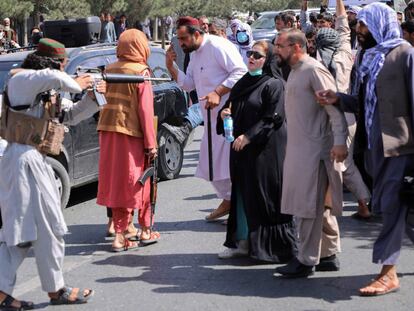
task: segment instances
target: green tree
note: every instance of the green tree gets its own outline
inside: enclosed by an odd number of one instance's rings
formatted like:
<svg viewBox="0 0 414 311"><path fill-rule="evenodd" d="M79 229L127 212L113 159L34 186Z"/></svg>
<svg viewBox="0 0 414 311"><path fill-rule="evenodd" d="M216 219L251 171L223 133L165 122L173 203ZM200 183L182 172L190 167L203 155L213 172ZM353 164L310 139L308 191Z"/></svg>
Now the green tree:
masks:
<svg viewBox="0 0 414 311"><path fill-rule="evenodd" d="M1 0L0 3L0 18L3 18L8 17L12 19L16 19L20 21L29 16L33 11L33 5L31 1L27 1L5 0Z"/></svg>
<svg viewBox="0 0 414 311"><path fill-rule="evenodd" d="M90 15L91 8L89 3L82 0L73 0L69 1L65 0L48 0L44 1L36 0L32 0L34 8L33 13L36 19L41 14L48 20L64 19L69 18L77 18L84 17Z"/></svg>

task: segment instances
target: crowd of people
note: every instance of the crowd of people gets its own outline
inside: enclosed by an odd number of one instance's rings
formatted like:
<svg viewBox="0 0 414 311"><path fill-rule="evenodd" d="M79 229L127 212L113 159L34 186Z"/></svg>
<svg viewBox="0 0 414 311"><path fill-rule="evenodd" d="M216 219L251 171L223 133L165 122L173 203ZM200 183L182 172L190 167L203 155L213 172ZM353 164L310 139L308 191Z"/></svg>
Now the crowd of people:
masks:
<svg viewBox="0 0 414 311"><path fill-rule="evenodd" d="M11 28L11 23L10 18L7 17L3 19L3 23L1 24L0 25L0 51L2 50L6 50L11 48L15 48L19 47L17 35L15 30Z"/></svg>
<svg viewBox="0 0 414 311"><path fill-rule="evenodd" d="M205 220L212 221L229 214L224 251L217 255L223 259L246 256L262 261L287 264L276 269L276 273L289 278L306 277L317 271L339 271L340 264L337 254L341 251L339 226L336 217L342 214L343 183L358 200L358 211L351 216L365 222L375 217L382 217L384 226L374 246L373 262L383 266L377 278L359 290L362 296L382 295L397 290L399 286L396 267L405 227L408 203L400 198L405 174L412 174L412 152L411 62L412 20L401 21L400 15L387 5L376 3L363 7L353 6L346 8L341 0L337 1L335 14L323 8L319 14L308 14L306 0L298 17L287 11L275 16L276 36L271 43L263 41L254 42L249 25L238 20L230 21L231 35L225 36L226 27L213 21L206 29L206 20L184 17L177 20L177 35L167 53L167 66L172 76L184 90L197 92L193 104L202 114L204 125L211 123L212 133L205 127L196 175L211 182L222 202ZM235 141L225 149L223 118L233 116ZM380 81L399 85L397 94L404 93L405 99L396 104L398 96ZM190 113L181 132L187 132L198 125ZM407 232L412 229L412 220L408 219ZM214 166L209 165L209 152ZM399 80L392 78L398 72Z"/></svg>
<svg viewBox="0 0 414 311"><path fill-rule="evenodd" d="M287 278L304 278L318 272L338 271L341 267L337 254L341 251L340 232L337 217L342 215L343 183L358 199L358 209L353 217L365 221L375 216L382 218L383 226L374 245L373 262L383 266L377 277L358 291L363 296L378 296L398 290L400 285L396 269L405 230L413 232L414 220L408 211L410 201L403 197L404 177L414 172L413 51L411 46L414 20L408 19L401 24L395 11L383 3L373 3L366 6L345 8L343 0L336 0L335 14L325 11L313 17L307 15L307 1L303 0L300 17L281 12L274 20L278 32L273 41L254 41L250 26L236 18L230 22L231 35L227 36L225 23L218 19L211 22L204 16L197 18L182 16L175 21L176 35L166 53L166 66L172 77L191 96L191 105L183 125L174 132L180 142L187 132L204 123L198 167L195 175L210 182L222 203L205 218L211 222L229 214L223 251L217 255L223 260L247 255L260 262L281 264L274 273ZM26 256L29 248L33 247L42 287L48 294L52 304L86 303L93 294L93 290L68 287L63 280L64 235L67 230L60 207L59 194L52 171L44 156L46 143L10 130L22 118L29 125L44 119L71 125L99 111L94 93L89 91L93 82L88 75L73 79L63 72L67 57L64 46L59 42L43 38L24 62L21 69L13 70L4 97L7 104L3 109L10 117L2 120L1 134L10 142L0 163L0 205L3 225L0 231L0 265L10 269L0 269L0 309L23 310L34 308L32 302L20 301L12 297L18 267ZM111 251L123 252L159 241L161 235L152 229L154 221L151 212L149 184L136 182L157 154L152 87L150 82L139 84L102 84L97 89L107 97L107 103L101 110L98 128L100 145L98 204L107 207L111 218L107 228L115 233ZM106 40L118 40L117 53L118 61L106 68L107 73L150 75L147 61L150 54L148 35L136 29L128 29L125 17L115 27L108 13L103 15L102 25ZM56 91L78 93L86 90L82 100L76 103L56 100ZM234 141L229 144L224 121L232 116ZM141 228L135 233L132 218L135 210ZM38 97L46 91L49 97Z"/></svg>

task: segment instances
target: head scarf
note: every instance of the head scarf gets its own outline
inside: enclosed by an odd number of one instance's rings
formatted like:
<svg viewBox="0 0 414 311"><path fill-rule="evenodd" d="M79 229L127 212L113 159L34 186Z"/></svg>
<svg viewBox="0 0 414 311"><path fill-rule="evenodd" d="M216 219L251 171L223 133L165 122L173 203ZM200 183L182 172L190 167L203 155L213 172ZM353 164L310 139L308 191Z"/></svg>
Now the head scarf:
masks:
<svg viewBox="0 0 414 311"><path fill-rule="evenodd" d="M277 65L277 61L275 56L273 52L274 49L274 45L269 42L268 43L268 49L265 62L262 69L264 74L266 74L272 77L279 79L284 80L281 68Z"/></svg>
<svg viewBox="0 0 414 311"><path fill-rule="evenodd" d="M120 35L117 48L117 57L122 61L128 61L138 63L147 66L147 61L150 55L150 50L147 39L146 35L142 32L136 29L127 29Z"/></svg>
<svg viewBox="0 0 414 311"><path fill-rule="evenodd" d="M246 55L246 52L251 49L254 43L253 34L251 28L247 23L240 22L236 24L235 23L234 27L237 27L235 39L235 42L233 42L236 46L238 48L239 52L243 58L243 60L246 64L248 63L248 59ZM247 35L247 39L245 43L240 43L237 37L240 36L241 33L245 39Z"/></svg>
<svg viewBox="0 0 414 311"><path fill-rule="evenodd" d="M337 68L334 60L334 56L341 44L339 35L337 31L331 28L322 28L317 32L316 39L316 48L320 55L324 66L328 69L336 80L336 72Z"/></svg>
<svg viewBox="0 0 414 311"><path fill-rule="evenodd" d="M234 27L238 28L242 23L240 20L236 19L232 19L229 25L232 31L232 32L228 37L228 41L229 39L232 43L237 44L236 36L233 33L233 29Z"/></svg>
<svg viewBox="0 0 414 311"><path fill-rule="evenodd" d="M273 45L268 42L268 51L266 55L266 59L264 64L262 68L262 74L253 76L247 73L234 85L231 91L228 101L232 101L247 94L249 94L260 85L268 80L272 77L279 79L283 81L282 75L280 70L277 66L276 59L273 53Z"/></svg>
<svg viewBox="0 0 414 311"><path fill-rule="evenodd" d="M360 86L366 78L365 103L365 125L368 141L368 148L370 148L370 132L377 103L377 98L375 90L376 81L379 73L384 65L385 58L389 51L405 42L401 37L401 30L397 18L396 12L385 4L379 3L373 3L364 7L357 15L358 20L366 25L368 29L378 44L374 47L366 50L363 57L360 65L357 71L356 82L353 89L353 94L357 94Z"/></svg>
<svg viewBox="0 0 414 311"><path fill-rule="evenodd" d="M360 6L354 5L350 5L346 11L347 12L349 12L357 15L361 10L362 8Z"/></svg>

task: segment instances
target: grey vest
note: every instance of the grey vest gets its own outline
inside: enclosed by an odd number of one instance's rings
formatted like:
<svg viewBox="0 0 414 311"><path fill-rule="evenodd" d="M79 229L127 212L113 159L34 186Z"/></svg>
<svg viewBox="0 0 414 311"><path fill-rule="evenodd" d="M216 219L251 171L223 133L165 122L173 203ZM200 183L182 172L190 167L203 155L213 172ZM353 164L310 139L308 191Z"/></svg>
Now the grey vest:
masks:
<svg viewBox="0 0 414 311"><path fill-rule="evenodd" d="M407 43L399 46L394 49L386 56L384 64L378 76L376 83L376 90L378 101L378 105L381 131L385 157L391 157L409 154L414 154L414 144L412 114L412 99L410 95L414 91L409 89L413 87L413 80L408 82L407 68L408 60L412 47Z"/></svg>

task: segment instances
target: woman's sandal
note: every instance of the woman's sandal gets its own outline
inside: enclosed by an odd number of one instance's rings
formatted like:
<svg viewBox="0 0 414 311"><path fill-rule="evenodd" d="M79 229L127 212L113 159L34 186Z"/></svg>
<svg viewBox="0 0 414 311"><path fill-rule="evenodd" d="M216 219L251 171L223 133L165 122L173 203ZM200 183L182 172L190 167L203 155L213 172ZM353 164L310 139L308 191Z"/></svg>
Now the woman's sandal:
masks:
<svg viewBox="0 0 414 311"><path fill-rule="evenodd" d="M90 289L79 290L81 289L79 288L74 288L66 286L64 287L58 291L58 295L56 299L51 297L50 302L51 305L59 305L78 304L82 304L87 303L90 298L94 295L94 291Z"/></svg>
<svg viewBox="0 0 414 311"><path fill-rule="evenodd" d="M140 237L142 232L141 229L137 229L136 232L129 232L125 234L125 238L129 239L128 240L133 242L134 241L140 241Z"/></svg>
<svg viewBox="0 0 414 311"><path fill-rule="evenodd" d="M384 295L389 293L398 291L400 287L399 284L398 279L397 282L394 281L386 275L382 275L384 276L379 276L370 283L370 284L363 288L359 290L360 296L377 296ZM364 291L362 290L367 289L369 288L374 289L371 291Z"/></svg>
<svg viewBox="0 0 414 311"><path fill-rule="evenodd" d="M112 252L122 252L130 250L135 250L139 248L139 244L136 242L132 242L125 238L124 245L123 247L112 247Z"/></svg>
<svg viewBox="0 0 414 311"><path fill-rule="evenodd" d="M156 231L151 231L150 236L151 237L144 239L143 237L142 239L142 234L140 240L140 244L142 244L142 246L146 246L157 243L160 239L160 233Z"/></svg>
<svg viewBox="0 0 414 311"><path fill-rule="evenodd" d="M29 301L19 301L20 303L20 307L16 307L12 306L13 302L18 301L16 299L9 295L6 295L6 296L4 299L0 304L0 310L5 311L17 311L30 310L34 309L34 303Z"/></svg>

